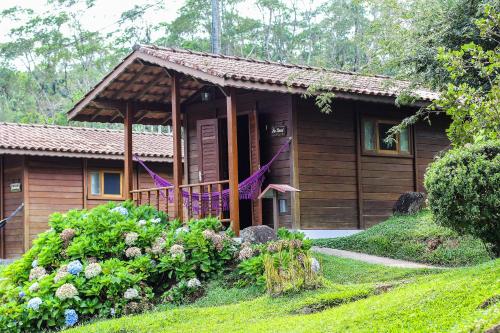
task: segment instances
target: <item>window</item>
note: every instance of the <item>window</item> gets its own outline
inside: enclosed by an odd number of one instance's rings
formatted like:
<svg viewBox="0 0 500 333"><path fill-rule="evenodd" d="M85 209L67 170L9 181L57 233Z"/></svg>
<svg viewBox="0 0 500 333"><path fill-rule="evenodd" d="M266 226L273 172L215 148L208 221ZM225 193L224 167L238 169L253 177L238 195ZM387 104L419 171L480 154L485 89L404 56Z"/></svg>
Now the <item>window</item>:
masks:
<svg viewBox="0 0 500 333"><path fill-rule="evenodd" d="M396 136L395 140L387 142L385 140L388 136L389 131L397 122L388 120L368 119L363 119L362 124L362 138L363 152L370 154L404 155L411 155L410 142L410 136L408 127L404 129Z"/></svg>
<svg viewBox="0 0 500 333"><path fill-rule="evenodd" d="M88 172L88 196L92 198L100 199L121 199L123 196L123 175L121 171L103 170L93 170Z"/></svg>

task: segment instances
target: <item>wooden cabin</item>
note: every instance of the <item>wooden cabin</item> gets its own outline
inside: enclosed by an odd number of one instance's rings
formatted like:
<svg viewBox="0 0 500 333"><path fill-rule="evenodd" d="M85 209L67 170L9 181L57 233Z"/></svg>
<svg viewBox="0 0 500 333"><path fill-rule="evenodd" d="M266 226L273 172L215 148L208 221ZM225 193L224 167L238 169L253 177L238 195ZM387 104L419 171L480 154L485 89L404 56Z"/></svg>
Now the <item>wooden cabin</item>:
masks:
<svg viewBox="0 0 500 333"><path fill-rule="evenodd" d="M120 201L126 198L123 168L123 131L55 126L0 123L0 220L9 216L24 202L24 207L0 230L0 258L14 258L19 256L29 248L33 239L48 228L48 216L54 212L63 212L76 208L89 208L110 201ZM144 134L134 133L134 152L164 178L172 178L172 136L164 134ZM153 188L153 182L147 173L141 168L134 165L131 176L135 188ZM157 204L156 197L151 197L150 203ZM161 203L165 207L164 198Z"/></svg>
<svg viewBox="0 0 500 333"><path fill-rule="evenodd" d="M223 184L229 188L229 210L220 217L229 220L235 232L250 225L273 223L271 202L255 200L239 200L238 184L270 160L284 143L291 139L289 146L274 162L264 184L275 183L288 184L302 191L279 197L279 224L288 228L307 230L365 229L390 216L393 202L405 191L423 191L422 181L426 167L436 153L449 146L445 131L449 121L443 116L434 116L431 122L419 123L402 132L395 143L389 144L384 141L388 129L437 97L436 93L423 89L413 89L415 100L411 106L397 107L395 101L398 96L410 83L381 76L366 76L355 73L255 60L176 49L142 45L134 47L133 51L67 113L72 121L124 122L125 168L126 190L130 198L135 194L133 182L127 181L132 175L133 140L130 134L132 124L172 124L173 130L173 215L185 219L197 216L182 194L208 191ZM335 93L330 114L322 113L315 103L315 97L304 97L314 87ZM184 142L185 164L181 163L181 138Z"/></svg>

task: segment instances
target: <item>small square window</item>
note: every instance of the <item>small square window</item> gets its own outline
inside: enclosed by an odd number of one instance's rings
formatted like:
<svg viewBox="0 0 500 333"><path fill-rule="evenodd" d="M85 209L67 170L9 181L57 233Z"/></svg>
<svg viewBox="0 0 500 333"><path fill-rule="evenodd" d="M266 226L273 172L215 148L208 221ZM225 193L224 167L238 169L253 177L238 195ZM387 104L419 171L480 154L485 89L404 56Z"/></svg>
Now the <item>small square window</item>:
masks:
<svg viewBox="0 0 500 333"><path fill-rule="evenodd" d="M363 119L361 126L361 140L363 152L370 154L391 155L411 155L411 140L409 128L404 128L393 138L386 143L386 139L389 135L390 129L398 123L396 121L372 119Z"/></svg>
<svg viewBox="0 0 500 333"><path fill-rule="evenodd" d="M88 172L88 196L97 199L122 199L123 194L122 191L123 186L122 185L123 179L121 171L97 170L93 170Z"/></svg>

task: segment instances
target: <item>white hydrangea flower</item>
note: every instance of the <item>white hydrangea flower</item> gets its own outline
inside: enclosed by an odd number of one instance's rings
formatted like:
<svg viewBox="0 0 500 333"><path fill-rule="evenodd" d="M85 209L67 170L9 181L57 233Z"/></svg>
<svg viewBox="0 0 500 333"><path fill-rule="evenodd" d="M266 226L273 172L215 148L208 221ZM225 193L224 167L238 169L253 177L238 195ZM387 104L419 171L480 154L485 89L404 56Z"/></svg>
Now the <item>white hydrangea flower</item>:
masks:
<svg viewBox="0 0 500 333"><path fill-rule="evenodd" d="M67 269L67 265L62 265L64 266L61 266L54 277L54 283L56 283L60 281L62 279L68 275L69 275L69 273Z"/></svg>
<svg viewBox="0 0 500 333"><path fill-rule="evenodd" d="M101 265L98 263L90 263L85 269L85 277L88 279L92 278L100 274L102 271Z"/></svg>
<svg viewBox="0 0 500 333"><path fill-rule="evenodd" d="M142 253L140 248L136 247L131 247L126 249L125 254L127 258L133 258L141 255Z"/></svg>
<svg viewBox="0 0 500 333"><path fill-rule="evenodd" d="M36 311L38 311L40 306L43 302L41 298L40 297L37 297L30 299L27 304L27 307Z"/></svg>
<svg viewBox="0 0 500 333"><path fill-rule="evenodd" d="M142 219L143 220L140 220L137 222L139 226L145 226L147 223L147 221Z"/></svg>
<svg viewBox="0 0 500 333"><path fill-rule="evenodd" d="M201 287L201 283L197 278L193 278L189 280L188 279L187 286L190 288L196 288Z"/></svg>
<svg viewBox="0 0 500 333"><path fill-rule="evenodd" d="M238 258L241 261L248 259L252 257L254 253L251 247L242 247L239 253Z"/></svg>
<svg viewBox="0 0 500 333"><path fill-rule="evenodd" d="M39 290L39 286L38 282L33 283L28 289L31 292L37 292L35 291Z"/></svg>
<svg viewBox="0 0 500 333"><path fill-rule="evenodd" d="M36 268L31 269L29 276L29 281L30 281L42 278L46 276L47 274L45 268L40 266L34 267Z"/></svg>
<svg viewBox="0 0 500 333"><path fill-rule="evenodd" d="M159 254L162 253L166 245L166 241L164 238L160 237L158 237L154 242L152 245L151 250L151 252L155 254Z"/></svg>
<svg viewBox="0 0 500 333"><path fill-rule="evenodd" d="M189 228L187 227L179 227L181 228L177 228L175 232L176 237L177 236L181 233L185 232L185 233L189 232Z"/></svg>
<svg viewBox="0 0 500 333"><path fill-rule="evenodd" d="M134 232L129 232L125 234L125 243L129 246L133 245L135 243L139 236L138 233Z"/></svg>
<svg viewBox="0 0 500 333"><path fill-rule="evenodd" d="M32 264L32 268L36 268L38 265L38 260L36 259L34 260L33 260Z"/></svg>
<svg viewBox="0 0 500 333"><path fill-rule="evenodd" d="M73 298L78 295L78 292L76 288L73 284L67 283L61 286L57 289L55 294L57 298L61 300Z"/></svg>
<svg viewBox="0 0 500 333"><path fill-rule="evenodd" d="M161 222L161 218L154 218L150 220L152 222L150 223L157 224Z"/></svg>
<svg viewBox="0 0 500 333"><path fill-rule="evenodd" d="M125 299L133 299L138 297L139 295L138 291L134 288L130 288L125 291L124 296Z"/></svg>

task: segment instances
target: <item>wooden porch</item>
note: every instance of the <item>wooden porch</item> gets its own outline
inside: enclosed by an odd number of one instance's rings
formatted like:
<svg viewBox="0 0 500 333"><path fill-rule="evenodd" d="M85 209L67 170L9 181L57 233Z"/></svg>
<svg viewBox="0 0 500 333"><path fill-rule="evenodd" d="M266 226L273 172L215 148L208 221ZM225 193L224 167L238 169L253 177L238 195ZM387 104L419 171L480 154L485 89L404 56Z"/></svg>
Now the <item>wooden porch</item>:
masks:
<svg viewBox="0 0 500 333"><path fill-rule="evenodd" d="M121 121L124 125L124 188L127 199L133 200L138 204L149 204L167 212L170 217L185 220L211 215L211 211L207 213L194 212L192 194L203 193L221 192L225 189L229 189L229 210L224 215L221 201L217 210L217 217L230 224L235 233L239 234L238 153L236 117L236 88L228 88L194 77L182 72L140 59L132 53L77 104L69 113L69 119L85 121L115 123ZM187 148L182 151L183 129L186 130L185 118L181 112L183 105L208 86L219 91L225 96L226 103L228 162L228 179L188 184L187 170L183 166L183 155L187 156ZM142 189L134 188L133 179L133 152L132 128L134 124L171 125L173 134L173 186ZM173 192L173 200L167 200L169 191ZM183 198L182 191L189 193L188 198Z"/></svg>

